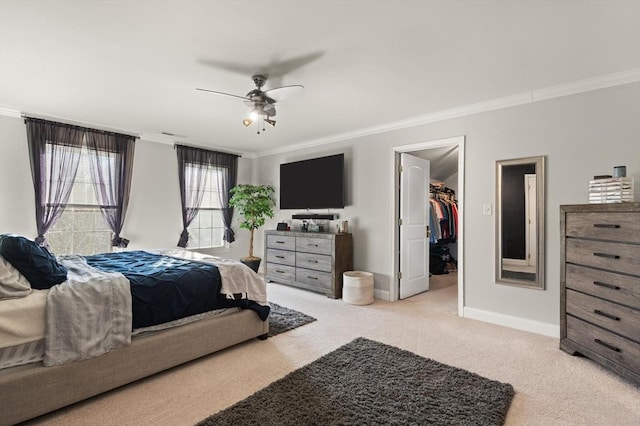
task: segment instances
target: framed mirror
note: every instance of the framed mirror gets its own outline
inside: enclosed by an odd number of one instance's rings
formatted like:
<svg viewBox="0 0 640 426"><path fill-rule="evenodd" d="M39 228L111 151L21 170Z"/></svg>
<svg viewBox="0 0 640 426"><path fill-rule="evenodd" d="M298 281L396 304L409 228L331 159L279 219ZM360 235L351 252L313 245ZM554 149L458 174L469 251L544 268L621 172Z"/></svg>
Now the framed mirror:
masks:
<svg viewBox="0 0 640 426"><path fill-rule="evenodd" d="M540 289L544 289L544 263L545 219L544 215L545 185L545 158L542 156L496 161L496 283Z"/></svg>

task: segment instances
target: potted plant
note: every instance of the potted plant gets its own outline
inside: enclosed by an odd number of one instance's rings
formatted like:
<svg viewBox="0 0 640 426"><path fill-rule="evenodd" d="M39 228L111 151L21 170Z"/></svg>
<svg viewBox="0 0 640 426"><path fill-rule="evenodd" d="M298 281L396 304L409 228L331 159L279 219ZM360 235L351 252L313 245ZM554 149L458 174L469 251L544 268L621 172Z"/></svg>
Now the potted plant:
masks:
<svg viewBox="0 0 640 426"><path fill-rule="evenodd" d="M274 191L273 187L269 185L240 184L231 189L232 196L229 201L229 205L235 208L241 218L240 227L250 230L249 252L248 256L240 259L241 261L252 269L257 272L261 261L260 257L254 256L253 251L254 231L264 224L267 217L274 218L274 212L273 208L275 204L273 197Z"/></svg>

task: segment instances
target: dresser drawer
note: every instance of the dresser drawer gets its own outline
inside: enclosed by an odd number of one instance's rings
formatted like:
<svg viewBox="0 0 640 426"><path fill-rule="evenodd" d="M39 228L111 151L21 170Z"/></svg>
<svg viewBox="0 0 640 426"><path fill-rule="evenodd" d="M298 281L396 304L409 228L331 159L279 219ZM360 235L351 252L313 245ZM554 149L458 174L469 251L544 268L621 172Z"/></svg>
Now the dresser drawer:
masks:
<svg viewBox="0 0 640 426"><path fill-rule="evenodd" d="M276 264L267 262L266 277L268 279L272 279L276 281L280 280L289 281L294 281L295 277L295 267L291 266Z"/></svg>
<svg viewBox="0 0 640 426"><path fill-rule="evenodd" d="M332 252L332 240L323 238L303 237L298 237L296 240L296 251L320 254L330 255Z"/></svg>
<svg viewBox="0 0 640 426"><path fill-rule="evenodd" d="M567 316L567 338L606 358L635 372L640 372L640 344L616 335L593 325L571 316Z"/></svg>
<svg viewBox="0 0 640 426"><path fill-rule="evenodd" d="M570 213L566 215L566 235L570 237L589 238L625 242L631 242L640 243L640 224L637 213L628 212L594 213Z"/></svg>
<svg viewBox="0 0 640 426"><path fill-rule="evenodd" d="M574 316L582 319L628 338L640 343L640 311L636 310L588 295L571 290L568 290L566 294L566 312Z"/></svg>
<svg viewBox="0 0 640 426"><path fill-rule="evenodd" d="M267 262L275 263L285 265L295 266L295 252L291 251L274 249L267 249Z"/></svg>
<svg viewBox="0 0 640 426"><path fill-rule="evenodd" d="M318 254L297 252L295 258L296 266L299 267L311 269L328 272L332 272L332 257L329 255L324 255Z"/></svg>
<svg viewBox="0 0 640 426"><path fill-rule="evenodd" d="M331 282L332 274L330 273L317 271L298 267L296 270L296 281L304 284L310 286L317 288L319 290L331 290Z"/></svg>
<svg viewBox="0 0 640 426"><path fill-rule="evenodd" d="M267 235L266 244L267 248L272 248L290 250L295 250L296 244L296 237L292 236L272 235Z"/></svg>
<svg viewBox="0 0 640 426"><path fill-rule="evenodd" d="M640 246L635 245L567 238L566 243L566 261L572 263L595 267L636 275L640 275Z"/></svg>
<svg viewBox="0 0 640 426"><path fill-rule="evenodd" d="M565 272L566 285L567 289L572 289L576 290L616 302L633 308L640 309L640 277L633 277L571 264L567 264Z"/></svg>

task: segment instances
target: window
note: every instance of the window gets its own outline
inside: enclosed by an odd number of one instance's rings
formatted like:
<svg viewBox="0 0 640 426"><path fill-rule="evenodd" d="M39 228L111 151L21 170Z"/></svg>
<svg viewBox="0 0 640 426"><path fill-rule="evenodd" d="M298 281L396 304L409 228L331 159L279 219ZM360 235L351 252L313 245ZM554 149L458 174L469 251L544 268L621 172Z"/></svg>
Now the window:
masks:
<svg viewBox="0 0 640 426"><path fill-rule="evenodd" d="M113 233L104 219L100 211L99 206L91 180L88 150L83 146L77 172L67 206L60 217L47 232L47 241L51 251L57 255L70 254L89 255L99 253L110 252ZM47 164L47 167L59 167L54 156L52 163ZM52 182L49 186L54 191L57 187L56 182ZM47 143L48 156L52 148Z"/></svg>
<svg viewBox="0 0 640 426"><path fill-rule="evenodd" d="M225 229L220 202L220 190L217 183L222 181L221 175L225 172L222 168L207 166L205 188L202 201L199 212L187 229L190 235L188 246L190 248L208 248L221 247L225 246L223 239ZM193 165L187 164L185 170L185 180L190 180L192 174L196 173L196 168L202 168L202 165ZM191 199L197 199L194 189L194 197Z"/></svg>

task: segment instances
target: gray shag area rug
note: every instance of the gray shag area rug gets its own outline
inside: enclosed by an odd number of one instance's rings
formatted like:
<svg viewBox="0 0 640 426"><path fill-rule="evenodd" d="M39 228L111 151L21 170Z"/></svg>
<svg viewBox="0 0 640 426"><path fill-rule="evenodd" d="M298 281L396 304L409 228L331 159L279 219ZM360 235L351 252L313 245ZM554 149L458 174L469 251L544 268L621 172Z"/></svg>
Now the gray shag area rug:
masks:
<svg viewBox="0 0 640 426"><path fill-rule="evenodd" d="M236 404L200 422L197 426L230 425L401 425L502 425L514 394L512 385L491 380L461 369L449 366L398 348L363 338L358 338L313 362L296 370Z"/></svg>
<svg viewBox="0 0 640 426"><path fill-rule="evenodd" d="M269 331L268 336L272 337L276 335L293 329L317 320L310 316L295 310L284 307L274 303L270 303L271 310L269 316Z"/></svg>

